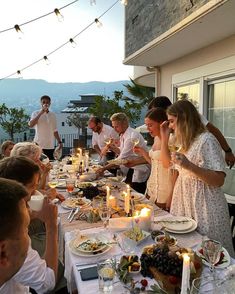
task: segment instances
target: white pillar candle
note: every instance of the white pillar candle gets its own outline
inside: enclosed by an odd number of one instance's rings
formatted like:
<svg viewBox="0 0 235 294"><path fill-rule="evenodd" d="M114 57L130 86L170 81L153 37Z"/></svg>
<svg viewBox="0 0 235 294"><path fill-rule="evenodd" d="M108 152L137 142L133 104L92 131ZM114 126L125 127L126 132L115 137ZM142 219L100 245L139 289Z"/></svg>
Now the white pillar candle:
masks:
<svg viewBox="0 0 235 294"><path fill-rule="evenodd" d="M85 168L87 169L89 166L89 156L87 153L85 156Z"/></svg>
<svg viewBox="0 0 235 294"><path fill-rule="evenodd" d="M190 288L190 258L186 252L183 256L183 264L182 277L181 290L181 294L187 294Z"/></svg>
<svg viewBox="0 0 235 294"><path fill-rule="evenodd" d="M115 197L111 195L109 198L109 206L112 208L116 207L116 198Z"/></svg>
<svg viewBox="0 0 235 294"><path fill-rule="evenodd" d="M127 185L127 195L129 198L130 201L131 192L130 187L131 186Z"/></svg>
<svg viewBox="0 0 235 294"><path fill-rule="evenodd" d="M139 226L142 230L149 231L151 228L151 216L152 210L149 208L145 207L141 209L139 216Z"/></svg>
<svg viewBox="0 0 235 294"><path fill-rule="evenodd" d="M108 208L110 204L109 205L110 193L110 187L108 186L106 186L106 204Z"/></svg>
<svg viewBox="0 0 235 294"><path fill-rule="evenodd" d="M128 196L128 195L125 191L124 194L124 209L127 215L129 213L130 209L130 196Z"/></svg>

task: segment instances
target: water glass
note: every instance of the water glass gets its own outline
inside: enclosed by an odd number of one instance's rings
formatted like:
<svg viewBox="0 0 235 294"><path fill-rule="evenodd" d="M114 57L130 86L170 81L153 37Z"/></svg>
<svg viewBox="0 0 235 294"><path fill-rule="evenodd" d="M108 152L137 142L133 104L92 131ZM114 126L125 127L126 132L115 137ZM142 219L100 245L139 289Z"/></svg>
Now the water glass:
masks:
<svg viewBox="0 0 235 294"><path fill-rule="evenodd" d="M108 260L99 261L97 264L98 275L99 285L99 292L102 293L110 293L112 292L115 275L115 264L113 260L112 259L108 259Z"/></svg>
<svg viewBox="0 0 235 294"><path fill-rule="evenodd" d="M77 180L73 179L67 179L66 182L66 188L67 192L71 195L71 194L74 190L75 186L75 181Z"/></svg>
<svg viewBox="0 0 235 294"><path fill-rule="evenodd" d="M233 279L225 281L223 281L219 279L215 280L211 277L200 277L202 278L197 278L193 280L190 293L191 294L233 294L234 292L234 283Z"/></svg>
<svg viewBox="0 0 235 294"><path fill-rule="evenodd" d="M220 258L221 251L222 247L221 243L215 240L210 239L202 242L203 255L204 255L206 259L209 263L211 267L211 269L214 275L214 268L216 263L219 262Z"/></svg>
<svg viewBox="0 0 235 294"><path fill-rule="evenodd" d="M100 207L98 208L99 212L99 215L100 217L103 222L104 226L104 228L107 228L108 222L110 218L111 214L111 209L105 206Z"/></svg>

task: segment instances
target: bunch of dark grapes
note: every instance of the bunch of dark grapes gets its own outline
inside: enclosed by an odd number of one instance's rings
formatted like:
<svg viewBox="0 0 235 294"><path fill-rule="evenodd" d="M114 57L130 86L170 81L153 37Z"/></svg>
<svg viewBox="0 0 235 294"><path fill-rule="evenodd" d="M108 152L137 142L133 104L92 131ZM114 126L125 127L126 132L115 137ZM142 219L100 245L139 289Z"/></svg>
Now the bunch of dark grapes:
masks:
<svg viewBox="0 0 235 294"><path fill-rule="evenodd" d="M99 195L99 191L97 187L91 186L87 187L81 189L83 192L83 196L86 197L86 198L91 200L98 195Z"/></svg>
<svg viewBox="0 0 235 294"><path fill-rule="evenodd" d="M150 267L154 267L160 272L167 275L172 275L178 277L182 276L182 263L183 265L182 259L179 259L179 258L175 252L171 252L167 246L161 246L163 247L158 247L154 248L153 253L149 255L147 254L142 254L141 259L140 257L141 263L142 272L143 276L153 277L152 276L152 274L149 269Z"/></svg>

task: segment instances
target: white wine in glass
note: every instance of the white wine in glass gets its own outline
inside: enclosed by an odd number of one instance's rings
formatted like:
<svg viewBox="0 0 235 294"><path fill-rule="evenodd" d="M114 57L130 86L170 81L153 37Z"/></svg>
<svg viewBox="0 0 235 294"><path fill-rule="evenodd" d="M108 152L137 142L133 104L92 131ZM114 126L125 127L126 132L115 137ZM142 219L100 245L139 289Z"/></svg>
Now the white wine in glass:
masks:
<svg viewBox="0 0 235 294"><path fill-rule="evenodd" d="M134 147L138 145L140 141L140 139L138 135L139 134L137 134L133 132L131 135L131 141L134 145Z"/></svg>
<svg viewBox="0 0 235 294"><path fill-rule="evenodd" d="M55 179L53 180L48 181L48 186L51 188L56 188L58 184L58 180Z"/></svg>
<svg viewBox="0 0 235 294"><path fill-rule="evenodd" d="M104 142L107 146L108 145L112 142L112 138L110 137L105 136L104 138Z"/></svg>

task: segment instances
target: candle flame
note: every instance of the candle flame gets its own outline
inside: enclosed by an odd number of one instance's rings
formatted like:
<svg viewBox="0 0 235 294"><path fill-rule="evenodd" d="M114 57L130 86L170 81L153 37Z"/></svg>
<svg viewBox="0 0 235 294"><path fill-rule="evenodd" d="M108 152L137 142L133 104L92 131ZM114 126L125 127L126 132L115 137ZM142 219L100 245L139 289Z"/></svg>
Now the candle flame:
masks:
<svg viewBox="0 0 235 294"><path fill-rule="evenodd" d="M145 208L141 209L140 216L143 216L141 217L145 216L149 216L151 211L149 208L143 207Z"/></svg>

